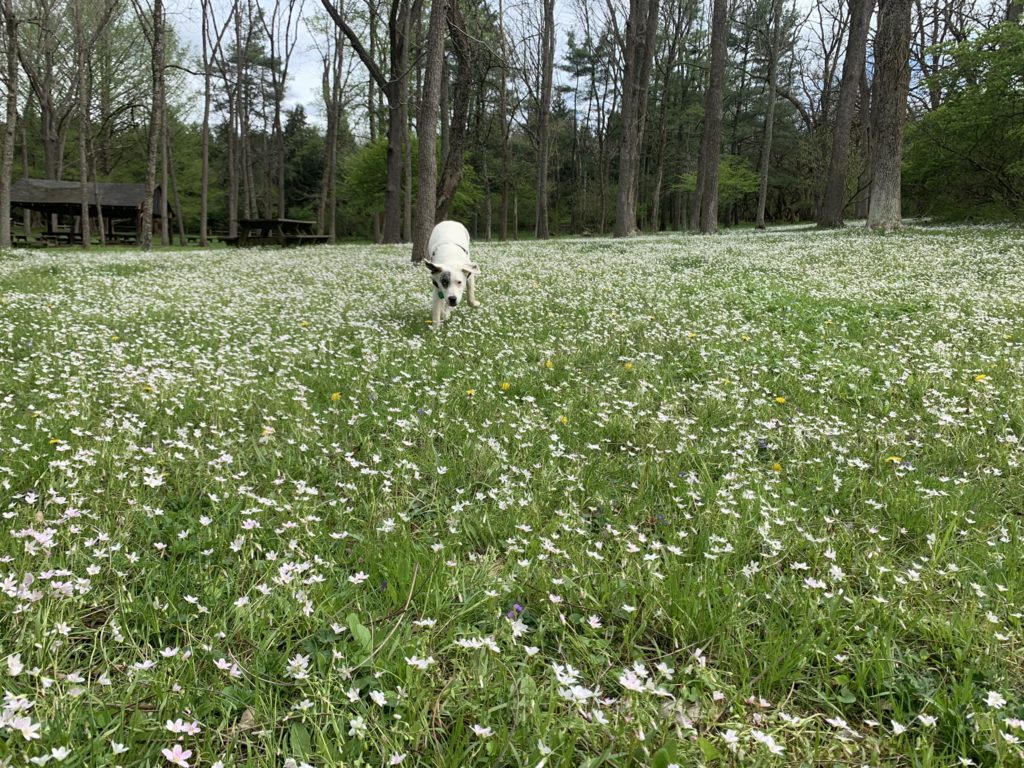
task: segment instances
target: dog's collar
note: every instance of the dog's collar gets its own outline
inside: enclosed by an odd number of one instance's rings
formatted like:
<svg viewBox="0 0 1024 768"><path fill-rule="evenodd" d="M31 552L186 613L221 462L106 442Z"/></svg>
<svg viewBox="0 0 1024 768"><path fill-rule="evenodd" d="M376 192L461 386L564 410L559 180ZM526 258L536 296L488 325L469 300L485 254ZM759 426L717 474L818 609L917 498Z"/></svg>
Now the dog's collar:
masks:
<svg viewBox="0 0 1024 768"><path fill-rule="evenodd" d="M430 254L431 261L435 256L438 248L442 245L453 245L459 248L468 256L469 252L467 248L464 247L458 243L451 241L446 241L439 244Z"/></svg>

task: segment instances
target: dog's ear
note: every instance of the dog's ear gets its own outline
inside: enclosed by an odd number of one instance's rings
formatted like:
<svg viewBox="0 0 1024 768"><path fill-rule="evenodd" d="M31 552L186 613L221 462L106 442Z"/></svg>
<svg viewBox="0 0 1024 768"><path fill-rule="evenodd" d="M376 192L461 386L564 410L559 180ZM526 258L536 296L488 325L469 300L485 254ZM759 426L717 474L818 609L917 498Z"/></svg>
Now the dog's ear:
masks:
<svg viewBox="0 0 1024 768"><path fill-rule="evenodd" d="M462 271L468 276L472 275L476 275L480 273L480 267L475 263L469 263L462 266Z"/></svg>
<svg viewBox="0 0 1024 768"><path fill-rule="evenodd" d="M430 270L432 274L436 274L443 271L443 268L429 261L424 260L423 264Z"/></svg>

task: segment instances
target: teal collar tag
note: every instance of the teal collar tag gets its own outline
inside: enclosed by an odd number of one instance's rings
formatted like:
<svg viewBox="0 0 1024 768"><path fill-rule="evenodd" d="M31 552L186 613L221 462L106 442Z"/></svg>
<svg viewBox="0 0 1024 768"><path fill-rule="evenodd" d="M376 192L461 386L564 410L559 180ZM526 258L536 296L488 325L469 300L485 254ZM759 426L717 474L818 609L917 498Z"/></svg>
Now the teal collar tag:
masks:
<svg viewBox="0 0 1024 768"><path fill-rule="evenodd" d="M444 299L444 295L442 291L438 291L438 299Z"/></svg>

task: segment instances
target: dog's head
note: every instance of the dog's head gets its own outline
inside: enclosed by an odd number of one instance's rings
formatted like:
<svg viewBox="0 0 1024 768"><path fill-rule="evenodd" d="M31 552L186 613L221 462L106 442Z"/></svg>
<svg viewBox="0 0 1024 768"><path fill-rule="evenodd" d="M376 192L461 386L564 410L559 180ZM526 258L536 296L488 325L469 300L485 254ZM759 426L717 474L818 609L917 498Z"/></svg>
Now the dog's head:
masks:
<svg viewBox="0 0 1024 768"><path fill-rule="evenodd" d="M455 307L460 302L468 280L471 275L479 274L479 266L474 263L465 263L458 265L448 265L440 266L426 260L425 264L431 272L431 278L437 298L442 299L449 307Z"/></svg>

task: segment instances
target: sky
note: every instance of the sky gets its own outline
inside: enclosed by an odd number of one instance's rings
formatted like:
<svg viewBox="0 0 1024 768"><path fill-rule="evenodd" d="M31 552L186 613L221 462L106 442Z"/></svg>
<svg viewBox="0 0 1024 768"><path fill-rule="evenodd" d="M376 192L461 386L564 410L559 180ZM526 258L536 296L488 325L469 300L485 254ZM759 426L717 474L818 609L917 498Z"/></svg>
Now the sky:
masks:
<svg viewBox="0 0 1024 768"><path fill-rule="evenodd" d="M322 124L318 106L321 71L320 55L316 48L315 39L308 29L307 19L315 15L327 17L320 0L298 0L301 19L298 28L298 39L290 62L285 105L289 109L298 104L304 105L310 122ZM168 3L167 10L168 21L173 25L183 44L190 50L195 61L201 59L201 22L198 11L198 0L180 0L174 3ZM257 4L265 9L268 14L273 7L273 2L258 0ZM201 94L202 80L195 76L193 86ZM195 111L201 110L201 104L196 104ZM219 13L217 18L223 18L225 14Z"/></svg>
<svg viewBox="0 0 1024 768"><path fill-rule="evenodd" d="M307 21L315 16L331 24L320 0L297 0L300 19L297 41L290 63L285 104L287 109L301 103L305 108L309 122L322 126L324 122L318 105L322 63L316 45L316 38L309 30ZM198 9L199 0L168 0L167 9L168 21L174 26L181 41L192 53L192 59L198 63L201 56L201 20ZM556 0L556 60L561 54L567 30L575 25L574 0ZM218 12L218 19L224 19L231 0L213 0ZM269 14L273 7L273 0L255 0ZM354 74L354 78L366 80L365 70L359 65ZM195 76L193 86L197 93L202 93L202 80ZM201 118L201 102L196 102L194 110L196 120ZM521 0L528 4L535 4L540 0ZM505 0L506 8L517 0ZM347 54L355 56L350 49L346 49ZM350 4L360 0L344 0ZM602 0L588 0L593 3Z"/></svg>

